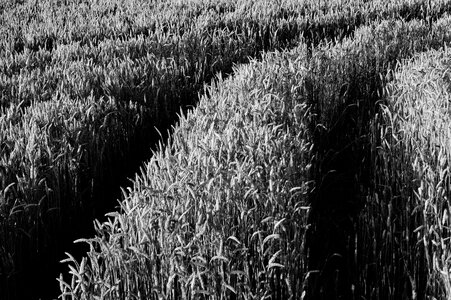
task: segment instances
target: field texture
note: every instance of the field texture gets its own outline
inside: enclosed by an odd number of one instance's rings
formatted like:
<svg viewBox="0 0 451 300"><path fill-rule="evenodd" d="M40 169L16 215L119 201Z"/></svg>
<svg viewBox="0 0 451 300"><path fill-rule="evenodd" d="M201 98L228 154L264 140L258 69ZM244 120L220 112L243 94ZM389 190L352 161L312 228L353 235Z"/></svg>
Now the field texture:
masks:
<svg viewBox="0 0 451 300"><path fill-rule="evenodd" d="M449 109L451 77L451 1L441 0L329 0L325 1L135 0L9 0L0 2L0 299L114 299L451 299L450 180L451 138Z"/></svg>

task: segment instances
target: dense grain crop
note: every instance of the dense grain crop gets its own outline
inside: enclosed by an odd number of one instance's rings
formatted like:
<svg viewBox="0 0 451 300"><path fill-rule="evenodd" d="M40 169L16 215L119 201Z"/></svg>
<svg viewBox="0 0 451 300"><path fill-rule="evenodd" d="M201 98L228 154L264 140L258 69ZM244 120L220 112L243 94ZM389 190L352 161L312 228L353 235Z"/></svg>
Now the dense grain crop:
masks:
<svg viewBox="0 0 451 300"><path fill-rule="evenodd" d="M393 74L394 79L387 88L385 106L380 117L383 126L379 127L375 137L380 140L381 147L374 150L373 160L375 165L375 185L368 199L365 211L361 214L362 234L374 245L362 254L380 262L367 267L367 274L384 274L383 278L373 277L363 281L366 286L373 289L373 298L388 297L388 286L396 294L402 287L393 278L404 277L410 290L406 291L410 298L423 297L418 291L427 290L429 295L433 295L438 299L447 299L451 297L450 281L449 198L449 142L450 138L449 93L450 51L446 48L439 51L431 51L416 55L414 59L399 66Z"/></svg>
<svg viewBox="0 0 451 300"><path fill-rule="evenodd" d="M384 102L385 83L391 80L391 70L398 62L420 51L425 51L432 48L438 49L450 43L449 29L450 17L444 17L431 25L426 22L385 21L371 26L359 28L352 39L346 39L340 44L320 50L312 55L313 66L308 86L313 92L310 102L315 116L313 140L315 160L313 169L317 186L312 195L310 221L312 232L307 234L307 247L312 255L308 258L311 270L321 270L315 274L317 285L311 292L314 298L330 299L344 294L345 298L360 296L373 299L394 299L431 296L443 298L443 287L435 281L435 274L429 274L425 262L426 258L418 245L422 240L416 239L410 224L402 236L411 238L407 242L412 248L408 251L402 246L401 238L392 235L401 229L392 226L399 220L403 225L416 222L408 218L414 207L410 205L400 212L408 215L392 215L376 210L367 212L375 203L384 209L391 206L390 202L394 198L401 202L406 199L395 197L403 185L389 185L392 175L388 170L395 170L401 176L409 176L384 157L373 158L377 149L395 147L397 140L383 141L378 137L380 128L379 104ZM392 231L385 230L385 223ZM336 269L343 275L336 275ZM393 160L401 158L394 155ZM374 196L375 189L379 195Z"/></svg>
<svg viewBox="0 0 451 300"><path fill-rule="evenodd" d="M3 2L15 2L10 0L1 2L5 7L2 11L0 6L1 19L0 36L2 37L0 45L0 56L11 52L21 52L26 49L35 50L42 48L50 51L61 45L75 43L94 44L106 39L127 39L141 34L150 35L161 30L170 31L174 30L183 31L199 16L206 12L218 15L234 13L247 14L248 8L253 7L256 13L266 10L269 6L282 8L277 18L286 18L294 15L309 19L313 34L328 32L330 38L348 27L352 28L370 20L397 17L406 19L419 18L434 18L451 8L448 0L432 0L426 2L422 0L403 0L389 1L385 0L319 1L313 0L295 1L289 0L275 1L257 0L247 1L211 0L205 1L193 0L177 1L173 0L157 1L148 1L132 0L126 1L112 0L69 1L41 0L19 1L23 4L9 5Z"/></svg>
<svg viewBox="0 0 451 300"><path fill-rule="evenodd" d="M298 298L303 284L303 239L306 211L307 175L309 171L310 147L304 123L309 115L307 105L298 99L302 89L297 88L305 75L304 61L301 57L294 61L283 55L270 55L261 63L253 62L236 70L233 79L218 82L200 102L196 110L181 119L166 147L157 151L127 193L122 214L112 213L110 222L98 226L99 237L88 241L91 246L90 259L72 270L74 277L71 285L62 285L66 294L79 295L83 300L98 296L114 299L155 298L192 298L200 296L216 299L228 297L264 297L270 295L280 298Z"/></svg>
<svg viewBox="0 0 451 300"><path fill-rule="evenodd" d="M297 274L304 274L302 284L285 286L283 277L271 285L281 287L289 296L298 297L304 293L311 298L332 298L340 296L400 297L413 291L400 280L407 273L393 274L387 271L381 273L382 286L373 286L357 285L362 280L368 280L367 267L375 263L370 256L364 255L371 245L366 244L368 236L358 235L357 220L367 192L372 186L375 167L369 162L371 135L369 128L377 111L378 103L387 78L380 78L398 60L430 48L439 48L451 39L448 35L450 20L446 17L433 24L433 31L427 22L388 21L361 28L350 38L336 45L325 45L307 55L302 47L289 54L275 54L264 59L262 63L252 65L257 70L284 63L289 66L301 63L295 70L305 70L300 78L293 74L287 77L295 80L292 84L284 85L281 99L291 99L293 91L297 91L297 102L308 107L303 126L308 129L305 138L311 144L311 171L307 173L306 182L316 181L315 190L306 193L311 205L308 222L303 215L304 228L299 224L287 224L285 228L289 232L309 227L310 234L302 248L307 249L297 269ZM158 297L159 293L170 299L182 295L193 297L199 291L205 291L183 278L197 278L196 261L208 262L214 254L199 252L189 252L189 246L208 240L200 249L208 245L217 252L224 247L224 239L229 237L228 233L220 234L229 226L242 228L241 211L228 210L229 201L219 191L233 193L240 189L223 178L224 188L218 188L219 195L212 197L206 179L189 185L167 198L166 193L187 180L186 172L204 171L211 175L212 182L216 181L213 170L220 169L220 158L209 159L206 147L217 147L213 141L230 133L226 128L210 136L208 128L215 128L220 114L239 100L226 82L219 84L223 100L215 100L216 93L209 99L203 99L199 107L176 128L174 138L176 142L156 153L155 159L147 163L147 170L135 179L135 187L127 193L122 214L112 214L109 222L97 225L98 237L90 240L91 250L80 266L70 258L74 267L72 284L61 285L66 295L87 298L102 295L110 299L118 299L125 296L132 298ZM199 206L191 212L192 198L204 204L203 196L219 207L228 211L217 222L223 222L219 232L202 232L201 242L195 235L204 227L188 225L196 219L196 213L207 209ZM268 277L256 269L246 269L247 276L237 281L219 281L235 291L238 298L259 295L259 286L265 286ZM192 221L180 222L195 231L183 239L163 225L173 220L176 227L180 216ZM223 270L204 263L202 271L212 274L206 278L228 278L234 269ZM216 104L215 110L201 118L203 106L216 101L228 101L228 105ZM160 276L140 282L143 276L127 271L129 267ZM265 252L253 251L244 261L265 260ZM236 116L241 123L256 122L252 112ZM265 80L257 77L252 85L277 86L278 81ZM257 220L251 228L256 232L268 232L265 223ZM223 289L218 288L205 292L211 297L224 298ZM207 165L186 168L185 164L193 159L198 159ZM266 288L268 294L278 299L284 294L277 289ZM276 258L290 262L290 253L281 251ZM424 286L413 292L431 295L435 292ZM185 268L173 264L179 254L184 258ZM186 152L186 145L192 143L198 146L198 152ZM238 136L235 144L247 148L246 141ZM248 249L252 249L250 241L238 239ZM223 263L235 265L234 261L224 255ZM412 279L414 286L420 286L422 277ZM168 273L155 271L154 264L166 269ZM248 82L238 71L236 81ZM204 122L211 126L203 125L202 135L196 129ZM390 284L401 284L400 289L391 289ZM268 195L259 201L265 203L272 198ZM244 284L249 289L240 291L240 284ZM286 205L285 212L296 208ZM335 271L347 272L337 277ZM268 180L265 188L270 188L272 183ZM153 237L148 236L150 231L155 232ZM261 278L254 282L248 278ZM287 71L278 70L281 76ZM289 113L278 118L290 117ZM230 201L234 206L239 200ZM214 221L206 218L206 224ZM149 242L153 247L144 247ZM305 167L299 164L300 171ZM264 209L262 219L266 217ZM229 219L238 221L230 223Z"/></svg>
<svg viewBox="0 0 451 300"><path fill-rule="evenodd" d="M451 2L446 0L376 1L235 1L221 0L199 1L116 1L96 0L64 1L46 0L10 1L0 3L0 298L13 297L19 282L41 276L31 271L35 261L54 261L63 244L58 239L74 240L69 228L99 216L118 196L111 187L117 188L149 154L149 149L163 131L163 137L179 112L196 103L203 85L219 72L230 75L234 64L248 62L251 57L264 57L263 66L253 61L249 67L240 67L237 78L229 80L240 86L241 76L254 79L257 94L276 88L280 101L294 101L308 106L305 120L297 122L308 128L309 138L299 149L310 170L297 180L317 183L317 188L302 197L303 209L307 198L312 207L307 219L305 212L293 219L300 212L288 204L280 209L280 197L291 197L285 186L253 201L269 203L260 213L274 216L263 223L282 220L277 227L292 226L287 237L275 231L265 245L281 237L281 243L264 251L252 244L270 229L257 218L253 220L254 235L243 229L243 243L238 236L242 223L233 207L215 221L230 225L226 216L236 221L236 227L222 233L235 237L227 242L208 236L211 248L201 255L216 257L207 272L223 276L205 285L207 294L225 297L232 289L239 295L261 295L265 289L274 297L297 297L305 291L307 297L336 297L344 295L400 296L407 290L434 292L445 289L432 282L436 275L410 275L403 266L382 272L385 279L366 279L365 266L372 264L365 239L372 235L357 232L355 219L366 202L361 198L379 192L371 180L378 180L372 149L382 142L364 127L372 123L376 131L379 125L373 121L387 78L383 77L397 62L418 52L440 47L449 42L449 19L443 16L451 10ZM133 283L116 284L116 273L105 279L111 297L145 297L154 285L167 297L176 297L205 288L187 288L187 271L174 277L172 268L144 283L146 276ZM253 146L265 148L270 165L253 165L244 152L238 161L244 165L223 166L233 174L235 166L244 168L248 176L271 177L271 172L283 172L272 165L276 161L290 169L298 167L284 161L284 155L292 155L292 149L281 150L282 145L290 145L287 136L272 132L277 143ZM241 244L249 243L251 254L230 263L242 267L248 261L252 267L232 275L223 270L222 255L211 256L235 238ZM144 173L135 178L133 191L124 193L123 212L129 212L128 199L148 196L140 182L149 180ZM193 190L216 203L224 197L209 190L203 195L205 186L196 181L187 188L188 193L170 197L193 196ZM218 86L206 91L219 102L230 101L228 80L220 80ZM289 261L293 256L299 263L299 269L281 268L276 261ZM243 186L228 185L221 181L218 185L231 196ZM300 43L299 49L289 53L265 55L263 51L293 48ZM106 292L105 286L90 286L83 297ZM142 257L124 269L132 271L148 261ZM200 216L203 208L196 206L185 213L193 218ZM104 265L115 272L123 267L123 262L109 262ZM269 78L251 73L262 68L275 73ZM184 151L173 137L168 148L175 152ZM195 128L202 122L189 114L185 121ZM104 274L94 272L79 282L80 289L88 278L103 278ZM207 161L198 165L197 173L210 172ZM71 283L61 289L78 294L82 292ZM258 190L270 189L274 183L264 179ZM257 124L263 128L253 139L264 138L260 134L274 123ZM141 253L154 254L156 250L133 245ZM355 248L358 263L349 263L355 258L343 253ZM283 114L276 122L287 122L289 112L282 108ZM78 267L94 268L96 257ZM187 205L195 200L187 198L171 205ZM289 71L293 77L291 84L277 82L287 78ZM274 86L260 85L259 79L274 82ZM111 219L113 223L124 218L119 212ZM244 90L242 97L252 99L255 95ZM161 180L175 185L173 175ZM163 146L156 155L169 155ZM365 222L372 218L364 213L359 217ZM306 71L292 71L291 63ZM207 154L193 150L197 159ZM240 143L240 134L228 144ZM263 270L269 260L275 267ZM315 237L323 234L330 235L321 241ZM183 228L187 240L192 230ZM159 158L157 170L167 159ZM226 203L240 201L226 196ZM164 277L170 279L164 293ZM138 223L136 233L147 224ZM399 276L410 279L394 283ZM297 247L295 252L287 253L290 246ZM186 128L181 140L190 136ZM335 270L343 272L333 280ZM155 197L164 204L158 191ZM118 249L125 247L120 238ZM114 233L119 223L109 229ZM255 196L253 191L244 198ZM301 240L290 240L294 235Z"/></svg>
<svg viewBox="0 0 451 300"><path fill-rule="evenodd" d="M179 7L180 13L189 12L187 17L179 19L170 14L171 27L157 26L154 31L127 38L106 35L92 43L77 41L67 45L63 43L54 49L26 47L20 51L12 49L2 61L2 129L2 196L0 200L2 236L2 276L8 277L17 273L23 273L29 263L37 260L34 253L45 252L58 253L59 245L53 241L56 236L66 234L65 230L78 222L81 213L89 221L107 200L114 202L109 186L119 184L118 178L129 165L143 159L156 135L153 125L165 130L181 107L193 104L203 83L219 71L230 72L233 63L247 60L247 56L255 56L266 47L279 47L296 38L296 31L279 38L278 34L286 33L285 29L277 30L283 24L289 28L290 17L277 18L278 10L268 1L266 5L248 4L243 2L236 7L240 9L239 15L232 10L213 11L191 5ZM17 281L3 281L7 294ZM266 37L261 34L263 29L269 33ZM149 14L153 11L151 7L146 10ZM193 18L190 12L197 11Z"/></svg>

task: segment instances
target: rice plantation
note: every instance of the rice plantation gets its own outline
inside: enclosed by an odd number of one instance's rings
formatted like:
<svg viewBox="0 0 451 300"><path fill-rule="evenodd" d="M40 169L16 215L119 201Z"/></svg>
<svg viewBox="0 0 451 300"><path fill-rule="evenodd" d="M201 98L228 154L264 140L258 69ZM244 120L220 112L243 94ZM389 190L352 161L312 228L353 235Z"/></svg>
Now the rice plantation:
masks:
<svg viewBox="0 0 451 300"><path fill-rule="evenodd" d="M451 299L450 179L451 139L450 123L451 59L451 0L236 0L5 0L0 3L0 299L394 299Z"/></svg>

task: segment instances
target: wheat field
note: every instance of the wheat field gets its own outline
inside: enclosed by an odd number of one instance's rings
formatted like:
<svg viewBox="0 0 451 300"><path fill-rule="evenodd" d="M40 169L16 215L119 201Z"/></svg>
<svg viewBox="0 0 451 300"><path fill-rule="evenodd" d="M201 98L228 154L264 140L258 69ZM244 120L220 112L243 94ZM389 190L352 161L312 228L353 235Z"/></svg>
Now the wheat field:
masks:
<svg viewBox="0 0 451 300"><path fill-rule="evenodd" d="M449 96L451 0L323 0L249 0L149 0L5 0L0 5L0 299L451 299L449 179Z"/></svg>

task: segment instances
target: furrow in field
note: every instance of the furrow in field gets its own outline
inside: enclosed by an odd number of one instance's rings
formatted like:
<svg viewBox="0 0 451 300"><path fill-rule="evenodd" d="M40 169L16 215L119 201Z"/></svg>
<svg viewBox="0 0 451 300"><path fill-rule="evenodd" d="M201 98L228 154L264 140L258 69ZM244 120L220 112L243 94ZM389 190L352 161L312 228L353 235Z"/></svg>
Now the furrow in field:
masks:
<svg viewBox="0 0 451 300"><path fill-rule="evenodd" d="M308 296L317 299L327 299L361 297L379 299L398 299L404 297L433 295L441 297L424 262L426 258L421 251L412 252L414 259L399 262L394 266L395 259L384 265L387 269L377 268L381 254L399 258L404 256L394 248L380 248L382 252L373 252L377 256L366 255L376 242L361 233L362 219L362 207L366 209L367 199L375 186L378 165L374 165L373 152L382 144L374 136L380 128L374 120L380 112L379 104L383 101L384 85L391 80L390 71L398 61L408 58L417 52L440 48L450 42L448 31L450 19L446 17L432 24L417 22L385 21L370 27L363 27L356 31L353 39L344 40L341 44L318 51L312 55L312 71L306 87L312 91L311 101L316 119L312 125L315 162L312 169L317 187L311 195L311 207L309 222L311 231L307 233L306 247L308 251L310 278Z"/></svg>
<svg viewBox="0 0 451 300"><path fill-rule="evenodd" d="M365 288L372 299L393 299L403 294L412 299L431 297L438 299L450 299L451 293L449 271L450 264L449 215L449 143L451 135L449 129L450 53L448 48L438 50L433 50L420 54L398 66L391 75L394 80L387 86L385 104L378 118L379 130L374 133L374 138L380 147L373 149L372 160L374 166L374 182L366 202L366 206L359 219L361 231L359 237L363 246L359 258L369 260L363 271L360 284ZM404 278L402 283L395 278ZM404 291L402 284L407 286Z"/></svg>

